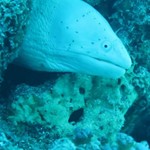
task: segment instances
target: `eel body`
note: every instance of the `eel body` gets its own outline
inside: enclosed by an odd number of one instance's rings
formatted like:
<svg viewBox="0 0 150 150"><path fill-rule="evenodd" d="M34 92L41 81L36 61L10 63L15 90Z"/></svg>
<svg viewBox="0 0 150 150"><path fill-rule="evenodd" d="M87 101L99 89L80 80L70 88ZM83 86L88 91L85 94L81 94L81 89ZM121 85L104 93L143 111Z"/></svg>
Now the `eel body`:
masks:
<svg viewBox="0 0 150 150"><path fill-rule="evenodd" d="M131 60L129 55L126 49L119 38L116 35L108 23L101 14L88 4L81 0L33 0L33 6L27 27L25 36L21 46L20 47L20 52L18 57L14 62L18 64L24 66L33 70L51 72L71 72L82 73L113 78L117 78L123 75L127 69L131 66Z"/></svg>

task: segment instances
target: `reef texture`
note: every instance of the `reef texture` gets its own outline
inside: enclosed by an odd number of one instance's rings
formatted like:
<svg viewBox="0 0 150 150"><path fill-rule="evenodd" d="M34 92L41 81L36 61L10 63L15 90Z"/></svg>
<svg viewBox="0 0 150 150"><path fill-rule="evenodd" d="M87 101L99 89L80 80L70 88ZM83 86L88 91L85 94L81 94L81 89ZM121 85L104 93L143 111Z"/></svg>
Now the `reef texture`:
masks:
<svg viewBox="0 0 150 150"><path fill-rule="evenodd" d="M83 75L79 75L69 74L61 77L57 80L53 88L48 88L52 86L46 84L45 86L37 87L33 88L23 85L18 87L14 96L12 106L13 115L9 117L15 124L23 123L27 123L31 125L37 125L35 124L43 125L49 128L53 138L55 134L60 137L68 137L72 136L77 143L90 141L93 136L99 138L104 141L114 141L116 133L120 130L124 123L124 115L135 99L137 94L134 90L132 85L129 84L127 79L124 77L118 80L102 79L98 77L94 77ZM85 137L79 137L82 132L86 134Z"/></svg>
<svg viewBox="0 0 150 150"><path fill-rule="evenodd" d="M150 136L149 132L150 128L149 129L150 122L148 118L150 117L150 111L149 113L150 105L150 92L149 94L150 88L150 44L150 1L140 1L136 0L133 2L132 0L122 1L119 0L114 3L113 8L115 12L111 15L110 20L111 24L116 31L119 36L124 42L127 46L129 50L132 57L133 62L133 66L130 70L130 81L129 81L134 87L138 94L137 99L125 116L126 118L126 122L123 131L131 135L138 141L147 139L147 140L150 144Z"/></svg>
<svg viewBox="0 0 150 150"><path fill-rule="evenodd" d="M0 0L0 79L2 82L2 77L4 70L6 70L9 63L11 63L17 56L18 51L17 49L22 41L25 30L30 9L30 1L26 0L14 0L16 1L10 0Z"/></svg>
<svg viewBox="0 0 150 150"><path fill-rule="evenodd" d="M149 147L147 142L143 141L139 143L137 142L131 137L123 133L118 133L117 135L117 139L115 144L111 145L109 144L103 145L98 141L90 142L90 143L86 145L82 145L75 147L75 146L72 142L67 139L63 138L63 139L56 140L49 148L51 149L49 150L63 150L61 149L66 150L66 149L69 150L77 150L75 149L84 150L132 150L130 149L137 150L149 150Z"/></svg>

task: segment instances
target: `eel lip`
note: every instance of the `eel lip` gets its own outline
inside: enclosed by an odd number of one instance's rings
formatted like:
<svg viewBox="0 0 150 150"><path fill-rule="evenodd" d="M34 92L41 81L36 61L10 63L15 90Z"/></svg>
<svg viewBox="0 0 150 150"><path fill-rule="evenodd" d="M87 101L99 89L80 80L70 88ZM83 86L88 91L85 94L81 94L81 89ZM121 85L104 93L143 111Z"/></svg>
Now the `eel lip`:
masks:
<svg viewBox="0 0 150 150"><path fill-rule="evenodd" d="M111 61L104 60L102 59L92 57L96 60L101 61L102 61L113 65L126 70L126 69L130 68L128 67L122 66L111 62Z"/></svg>

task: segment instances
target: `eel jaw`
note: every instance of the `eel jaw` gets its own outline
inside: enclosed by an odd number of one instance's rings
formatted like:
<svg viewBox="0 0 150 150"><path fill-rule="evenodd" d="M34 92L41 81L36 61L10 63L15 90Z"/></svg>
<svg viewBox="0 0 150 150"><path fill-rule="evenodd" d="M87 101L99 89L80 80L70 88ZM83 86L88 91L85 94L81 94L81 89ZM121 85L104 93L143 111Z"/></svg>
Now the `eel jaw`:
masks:
<svg viewBox="0 0 150 150"><path fill-rule="evenodd" d="M125 69L125 70L129 68L129 67L122 66L114 63L113 62L101 59L92 57L92 58L96 60L105 62L113 65L120 68Z"/></svg>
<svg viewBox="0 0 150 150"><path fill-rule="evenodd" d="M87 74L96 76L100 76L108 78L118 78L125 74L125 70L128 68L117 64L115 64L109 61L104 60L97 58L92 57L87 55L75 53L69 53L69 56L65 55L59 54L61 55L56 54L54 60L55 58L55 67L53 67L53 71L60 72L71 72ZM51 65L48 61L49 65L50 67ZM52 66L54 66L53 64Z"/></svg>

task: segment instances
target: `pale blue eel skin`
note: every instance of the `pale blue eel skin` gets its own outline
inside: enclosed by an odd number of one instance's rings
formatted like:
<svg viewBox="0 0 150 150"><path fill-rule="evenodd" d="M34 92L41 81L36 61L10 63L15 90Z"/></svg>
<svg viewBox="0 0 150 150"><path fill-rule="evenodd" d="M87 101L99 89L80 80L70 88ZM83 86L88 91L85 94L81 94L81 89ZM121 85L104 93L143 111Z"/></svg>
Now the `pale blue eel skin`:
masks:
<svg viewBox="0 0 150 150"><path fill-rule="evenodd" d="M116 35L108 23L101 14L97 11L91 6L85 2L81 0L33 0L33 5L26 32L23 42L19 49L20 51L18 58L14 62L18 64L24 66L33 70L51 72L70 72L81 73L112 78L118 78L124 74L126 70L131 66L131 60L129 55L126 49L119 38Z"/></svg>

